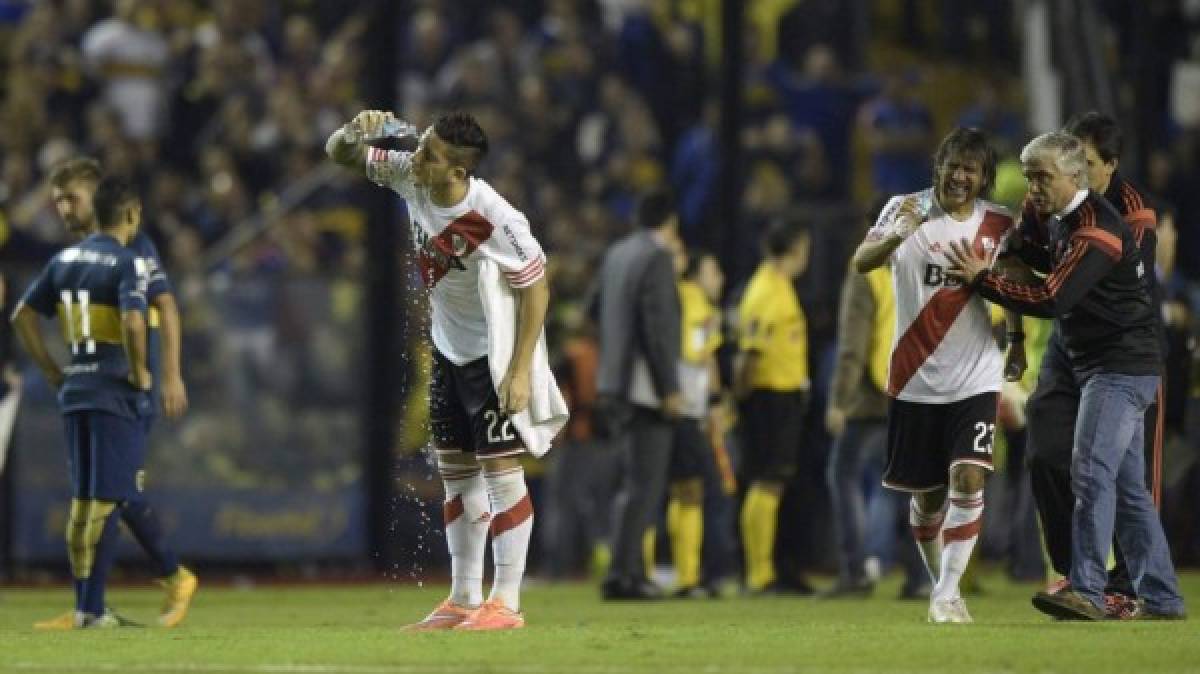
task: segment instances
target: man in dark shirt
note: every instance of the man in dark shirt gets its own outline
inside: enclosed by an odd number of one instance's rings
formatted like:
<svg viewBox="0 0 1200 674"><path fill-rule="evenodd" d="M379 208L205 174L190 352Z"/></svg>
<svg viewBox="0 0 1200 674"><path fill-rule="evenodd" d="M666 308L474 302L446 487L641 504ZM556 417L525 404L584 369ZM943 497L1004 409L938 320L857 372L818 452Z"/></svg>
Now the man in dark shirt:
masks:
<svg viewBox="0 0 1200 674"><path fill-rule="evenodd" d="M1036 389L1030 397L1027 408L1030 437L1030 474L1046 546L1053 568L1065 577L1070 569L1071 520L1075 499L1071 489L1070 470L1074 424L1079 404L1080 388L1063 347L1060 333L1056 330L1052 334L1042 361ZM1155 316L1159 315L1157 296L1157 276L1154 271L1156 244L1156 215L1147 198L1117 171L1122 145L1120 129L1112 118L1097 112L1091 112L1070 120L1064 130L1083 141L1088 167L1089 185L1118 211L1133 234L1146 268L1145 279L1155 300ZM1162 386L1146 414L1144 435L1147 483L1158 505L1161 487L1162 424L1161 419ZM1115 549L1117 562L1106 589L1106 605L1111 616L1128 617L1134 605L1132 585L1119 543ZM1049 255L1047 229L1033 205L1027 202L1024 207L1018 237L1011 248L1022 248L1021 256L1028 257L1040 254L1025 248L1040 248L1042 257ZM1060 588L1066 583L1062 580L1051 588Z"/></svg>
<svg viewBox="0 0 1200 674"><path fill-rule="evenodd" d="M1063 131L1035 137L1020 154L1032 205L1046 220L1047 248L1031 248L1024 261L1049 274L1041 284L1016 283L993 271L966 245L953 245L948 257L955 268L951 273L989 300L1021 313L1056 319L1064 350L1082 391L1074 430L1071 482L1076 499L1072 523L1070 589L1053 594L1040 593L1033 599L1037 609L1061 619L1105 620L1104 589L1107 582L1106 561L1115 527L1146 617L1177 619L1186 614L1163 530L1144 480L1143 416L1158 391L1161 371L1161 355L1156 316L1134 234L1103 196L1089 190L1083 141Z"/></svg>
<svg viewBox="0 0 1200 674"><path fill-rule="evenodd" d="M664 189L645 195L638 208L639 230L610 246L600 270L599 291L592 308L599 327L600 355L597 373L597 417L621 445L623 468L622 486L615 500L612 564L601 589L604 599L656 599L661 591L645 576L642 552L642 538L662 500L667 480L674 424L682 409L679 376L681 311L675 281L673 254L682 244L678 239L678 220L674 197Z"/></svg>

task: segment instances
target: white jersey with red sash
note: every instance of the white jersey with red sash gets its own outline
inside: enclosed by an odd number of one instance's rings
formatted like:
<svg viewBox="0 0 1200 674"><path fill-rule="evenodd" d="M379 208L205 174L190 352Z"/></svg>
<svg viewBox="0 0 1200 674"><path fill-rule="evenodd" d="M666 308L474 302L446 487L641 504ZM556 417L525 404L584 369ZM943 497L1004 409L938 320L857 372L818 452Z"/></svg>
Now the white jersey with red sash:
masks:
<svg viewBox="0 0 1200 674"><path fill-rule="evenodd" d="M889 258L896 298L896 327L888 378L888 395L901 400L923 403L952 403L985 392L999 391L1002 384L1003 358L993 336L988 302L946 276L948 244L966 239L972 241L975 250L993 262L1013 227L1012 215L1002 207L983 200L976 200L972 214L964 221L955 220L934 203L921 226L902 243ZM904 195L891 198L867 238L879 238L892 229Z"/></svg>

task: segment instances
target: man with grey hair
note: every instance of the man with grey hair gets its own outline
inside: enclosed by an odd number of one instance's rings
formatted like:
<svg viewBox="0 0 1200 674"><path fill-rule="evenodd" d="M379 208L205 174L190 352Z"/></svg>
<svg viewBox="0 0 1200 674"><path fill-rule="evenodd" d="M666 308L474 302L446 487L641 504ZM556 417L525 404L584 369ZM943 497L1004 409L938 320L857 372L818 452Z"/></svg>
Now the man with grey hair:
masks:
<svg viewBox="0 0 1200 674"><path fill-rule="evenodd" d="M1022 257L1048 275L1042 282L1020 283L990 270L986 261L965 245L953 245L947 256L954 267L948 273L964 282L985 298L1020 313L1055 319L1082 394L1075 426L1071 476L1076 502L1073 514L1070 589L1054 594L1038 593L1033 605L1053 617L1076 620L1105 620L1103 591L1107 580L1105 565L1114 529L1125 553L1145 618L1182 619L1186 614L1163 530L1144 482L1143 413L1154 400L1161 376L1161 356L1152 301L1147 288L1146 272L1133 233L1103 196L1089 190L1084 143L1069 133L1055 132L1037 137L1022 150L1021 159L1032 205L1048 220L1049 248Z"/></svg>
<svg viewBox="0 0 1200 674"><path fill-rule="evenodd" d="M1075 502L1070 473L1074 428L1081 390L1058 331L1052 332L1041 360L1036 388L1030 395L1026 407L1029 435L1026 451L1031 481L1046 550L1052 567L1062 578L1048 585L1052 593L1069 586L1071 526ZM1132 231L1146 269L1145 277L1159 314L1155 267L1156 251L1156 215L1150 200L1117 170L1122 150L1122 132L1113 117L1093 111L1071 119L1062 129L1082 140L1088 167L1089 187L1112 204ZM1156 403L1150 406L1145 416L1145 438L1146 480L1156 505L1160 505L1163 390L1161 382ZM1136 616L1137 602L1119 541L1114 546L1115 565L1110 573L1105 595L1108 616L1126 619ZM1051 253L1045 220L1027 200L1013 238L1019 240L1023 255L1040 248L1043 256ZM1014 345L1022 345L1019 336Z"/></svg>

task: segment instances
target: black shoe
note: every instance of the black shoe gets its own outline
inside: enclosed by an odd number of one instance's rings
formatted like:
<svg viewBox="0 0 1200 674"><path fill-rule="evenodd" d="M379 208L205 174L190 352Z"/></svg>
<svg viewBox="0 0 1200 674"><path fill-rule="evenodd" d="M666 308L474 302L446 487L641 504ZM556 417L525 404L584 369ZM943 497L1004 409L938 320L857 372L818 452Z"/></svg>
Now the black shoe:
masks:
<svg viewBox="0 0 1200 674"><path fill-rule="evenodd" d="M794 578L779 580L776 584L780 586L786 594L791 594L797 596L815 596L816 591L804 576L798 576Z"/></svg>
<svg viewBox="0 0 1200 674"><path fill-rule="evenodd" d="M603 600L657 600L663 597L662 591L657 585L646 579L638 579L626 577L611 577L602 584L601 589Z"/></svg>
<svg viewBox="0 0 1200 674"><path fill-rule="evenodd" d="M713 597L707 587L697 585L695 586L681 587L676 589L670 596L676 599L707 599Z"/></svg>
<svg viewBox="0 0 1200 674"><path fill-rule="evenodd" d="M1081 594L1073 590L1064 590L1054 594L1049 594L1042 592L1037 593L1032 600L1034 607L1046 614L1061 620L1094 621L1106 620L1107 616L1104 610L1096 606L1089 600Z"/></svg>
<svg viewBox="0 0 1200 674"><path fill-rule="evenodd" d="M811 587L803 587L799 588L794 585L776 581L758 589L747 589L747 594L753 597L810 597L815 594Z"/></svg>
<svg viewBox="0 0 1200 674"><path fill-rule="evenodd" d="M833 599L854 598L863 599L868 598L872 595L875 584L865 578L853 580L839 580L831 587L816 594L816 599Z"/></svg>

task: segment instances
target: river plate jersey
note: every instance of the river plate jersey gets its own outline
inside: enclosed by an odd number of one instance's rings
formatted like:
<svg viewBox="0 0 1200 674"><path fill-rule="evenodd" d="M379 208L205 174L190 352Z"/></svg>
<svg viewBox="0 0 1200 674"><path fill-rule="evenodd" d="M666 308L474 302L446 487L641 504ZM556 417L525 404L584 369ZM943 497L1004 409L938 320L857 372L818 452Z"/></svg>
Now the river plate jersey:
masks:
<svg viewBox="0 0 1200 674"><path fill-rule="evenodd" d="M406 201L412 226L412 236L422 277L431 294L432 320L431 332L434 346L455 365L462 365L487 355L487 327L478 287L479 265L485 258L495 261L513 288L529 287L545 276L545 257L540 245L531 233L527 218L481 179L470 177L466 198L454 206L442 207L432 202L428 189L414 184L411 171L412 153L371 148L366 157L366 175L371 181L395 191Z"/></svg>
<svg viewBox="0 0 1200 674"><path fill-rule="evenodd" d="M965 221L954 220L934 203L921 226L895 250L889 260L895 292L896 327L888 373L888 395L901 400L925 403L947 403L965 399L984 392L998 391L1002 384L1003 357L994 339L987 301L946 276L948 244L968 238L976 251L992 263L1013 226L1012 216L1002 207L977 199L972 213ZM867 238L882 238L895 224L897 212L904 196L890 199Z"/></svg>

